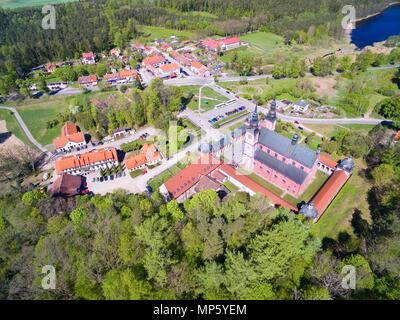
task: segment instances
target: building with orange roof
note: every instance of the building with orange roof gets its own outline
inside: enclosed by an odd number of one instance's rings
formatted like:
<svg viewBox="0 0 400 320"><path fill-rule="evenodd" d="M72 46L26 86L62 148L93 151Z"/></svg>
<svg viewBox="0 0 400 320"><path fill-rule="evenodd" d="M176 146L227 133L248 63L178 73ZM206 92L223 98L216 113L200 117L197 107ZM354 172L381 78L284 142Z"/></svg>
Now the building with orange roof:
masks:
<svg viewBox="0 0 400 320"><path fill-rule="evenodd" d="M55 161L55 169L57 174L68 173L68 174L77 175L83 174L92 171L96 171L102 169L106 169L118 165L119 161L117 152L115 148L104 148L91 151L83 154L79 154L68 156L63 157Z"/></svg>
<svg viewBox="0 0 400 320"><path fill-rule="evenodd" d="M91 75L87 76L83 76L79 77L78 82L79 84L89 86L96 86L98 84L98 80L96 75Z"/></svg>
<svg viewBox="0 0 400 320"><path fill-rule="evenodd" d="M330 158L331 157L327 154L319 153L318 169L328 174L332 174L335 170L337 166L337 162Z"/></svg>
<svg viewBox="0 0 400 320"><path fill-rule="evenodd" d="M211 51L217 52L218 50L225 51L233 49L238 47L242 44L240 38L236 37L231 37L229 38L225 38L216 40L214 39L209 39L203 40L201 41L201 45L208 50Z"/></svg>
<svg viewBox="0 0 400 320"><path fill-rule="evenodd" d="M396 142L400 141L400 129L396 134L394 138L394 139Z"/></svg>
<svg viewBox="0 0 400 320"><path fill-rule="evenodd" d="M339 163L335 171L329 178L308 204L304 204L301 208L299 213L304 215L310 219L314 219L314 222L317 222L321 217L351 176L354 167L354 163L351 157L346 158Z"/></svg>
<svg viewBox="0 0 400 320"><path fill-rule="evenodd" d="M191 62L191 64L190 69L195 73L199 75L206 75L208 73L209 75L209 71L206 66L205 66L201 63L198 61L195 60Z"/></svg>
<svg viewBox="0 0 400 320"><path fill-rule="evenodd" d="M158 68L165 63L165 59L163 55L159 54L153 54L155 55L150 55L143 59L142 63L144 67L148 68L149 67Z"/></svg>
<svg viewBox="0 0 400 320"><path fill-rule="evenodd" d="M61 136L54 139L53 142L57 152L68 152L74 149L86 146L86 140L83 132L80 132L75 124L71 122L66 122L61 129Z"/></svg>
<svg viewBox="0 0 400 320"><path fill-rule="evenodd" d="M139 154L130 157L126 159L125 158L125 163L126 167L130 172L141 169L145 168L147 166L154 165L161 161L161 154L153 144L149 144L145 143L142 147L139 153Z"/></svg>
<svg viewBox="0 0 400 320"><path fill-rule="evenodd" d="M169 64L165 64L159 67L158 70L158 74L161 78L165 78L170 77L174 74L176 75L180 74L180 66L176 63L171 63Z"/></svg>
<svg viewBox="0 0 400 320"><path fill-rule="evenodd" d="M82 54L82 63L86 65L94 64L96 63L95 60L95 56L93 52L87 52Z"/></svg>

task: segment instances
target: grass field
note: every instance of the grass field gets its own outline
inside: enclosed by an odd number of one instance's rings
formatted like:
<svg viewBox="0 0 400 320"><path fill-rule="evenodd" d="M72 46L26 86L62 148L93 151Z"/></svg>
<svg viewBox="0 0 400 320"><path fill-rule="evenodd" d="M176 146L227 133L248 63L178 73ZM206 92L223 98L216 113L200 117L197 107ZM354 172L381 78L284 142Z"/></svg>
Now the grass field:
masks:
<svg viewBox="0 0 400 320"><path fill-rule="evenodd" d="M250 45L255 47L263 51L267 51L275 48L281 45L283 45L284 41L284 38L278 35L268 32L263 32L260 31L256 32L250 33L240 37L243 41L250 43Z"/></svg>
<svg viewBox="0 0 400 320"><path fill-rule="evenodd" d="M338 131L342 130L346 130L355 131L367 134L367 133L375 127L375 125L354 124L350 125L333 125L311 124L307 124L306 126L311 129L328 137L331 137L335 135Z"/></svg>
<svg viewBox="0 0 400 320"><path fill-rule="evenodd" d="M268 182L263 178L254 173L248 175L248 179L249 178L265 188L269 190L275 194L279 196L283 191L279 188L272 184Z"/></svg>
<svg viewBox="0 0 400 320"><path fill-rule="evenodd" d="M0 120L5 120L6 122L7 130L13 134L19 139L23 142L28 145L30 145L30 143L14 116L10 111L6 110L0 110Z"/></svg>
<svg viewBox="0 0 400 320"><path fill-rule="evenodd" d="M189 31L183 31L172 29L162 28L164 27L149 26L141 25L138 29L146 35L142 38L151 41L158 39L168 38L169 37L174 36L174 35L179 37L182 39L191 39L193 36L193 32Z"/></svg>
<svg viewBox="0 0 400 320"><path fill-rule="evenodd" d="M319 222L312 226L312 232L321 239L324 237L330 237L337 240L337 235L341 232L346 232L352 235L354 234L351 224L352 215L355 209L361 210L363 218L370 222L370 216L369 205L367 199L367 192L371 186L370 182L363 177L362 170L365 168L365 164L363 160L356 160L356 169L351 177L346 184L333 201L319 221Z"/></svg>
<svg viewBox="0 0 400 320"><path fill-rule="evenodd" d="M0 7L4 8L9 9L24 7L40 6L48 4L57 4L76 1L78 0L0 0Z"/></svg>
<svg viewBox="0 0 400 320"><path fill-rule="evenodd" d="M201 94L202 99L201 100L201 106L202 112L205 112L214 109L215 106L219 104L227 101L227 98L208 87L203 87ZM198 109L198 99L200 86L182 86L181 88L184 94L192 93L194 96L190 102L189 101L188 107L196 112Z"/></svg>

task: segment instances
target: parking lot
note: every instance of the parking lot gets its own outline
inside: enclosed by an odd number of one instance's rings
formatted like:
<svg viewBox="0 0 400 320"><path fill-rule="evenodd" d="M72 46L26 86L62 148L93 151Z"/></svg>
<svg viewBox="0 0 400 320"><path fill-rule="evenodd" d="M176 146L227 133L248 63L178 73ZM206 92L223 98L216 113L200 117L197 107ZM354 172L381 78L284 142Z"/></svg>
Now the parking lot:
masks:
<svg viewBox="0 0 400 320"><path fill-rule="evenodd" d="M244 105L237 101L235 101L223 107L216 109L214 109L204 113L203 114L202 116L206 118L208 122L208 123L213 124L237 113L245 110L246 108Z"/></svg>

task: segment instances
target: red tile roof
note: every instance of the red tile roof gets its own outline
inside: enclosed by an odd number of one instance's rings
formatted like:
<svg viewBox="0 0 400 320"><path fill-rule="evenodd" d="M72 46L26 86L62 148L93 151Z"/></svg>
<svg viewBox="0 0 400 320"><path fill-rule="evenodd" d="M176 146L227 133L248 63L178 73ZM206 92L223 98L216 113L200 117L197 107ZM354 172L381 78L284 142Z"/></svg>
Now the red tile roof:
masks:
<svg viewBox="0 0 400 320"><path fill-rule="evenodd" d="M227 164L223 164L220 168L221 171L239 182L254 192L259 193L270 199L275 205L278 205L295 212L299 211L296 207L292 205L282 198L274 194L274 193L258 184L247 176L240 173L233 167Z"/></svg>
<svg viewBox="0 0 400 320"><path fill-rule="evenodd" d="M220 44L223 45L221 44L225 45L228 45L240 42L240 39L237 37L230 37L232 38L227 38L220 40Z"/></svg>
<svg viewBox="0 0 400 320"><path fill-rule="evenodd" d="M119 74L120 78L129 78L134 77L134 78L138 77L138 72L135 70L125 70L125 69L121 71L120 72Z"/></svg>
<svg viewBox="0 0 400 320"><path fill-rule="evenodd" d="M159 152L153 144L144 144L141 149L138 155L133 156L128 158L125 160L126 168L129 170L136 168L145 164L149 162L152 162L158 160L161 156Z"/></svg>
<svg viewBox="0 0 400 320"><path fill-rule="evenodd" d="M160 69L164 72L169 72L177 70L181 69L180 68L180 66L178 64L174 63L169 63L171 64L166 64L161 66Z"/></svg>
<svg viewBox="0 0 400 320"><path fill-rule="evenodd" d="M146 65L154 65L163 63L165 60L165 59L162 55L158 54L157 54L146 57L143 61L143 64Z"/></svg>
<svg viewBox="0 0 400 320"><path fill-rule="evenodd" d="M94 56L93 52L85 52L87 53L83 53L82 56L84 59L93 59L94 57Z"/></svg>
<svg viewBox="0 0 400 320"><path fill-rule="evenodd" d="M78 128L74 123L70 122L66 122L62 128L61 129L61 136L54 139L53 143L57 150L58 149L62 148L69 142L79 143L85 141L85 138L83 132L78 132Z"/></svg>
<svg viewBox="0 0 400 320"><path fill-rule="evenodd" d="M209 174L221 165L222 163L221 161L217 160L210 155L205 155L200 158L194 163L189 165L178 173L178 174L172 177L164 184L166 188L173 198L176 199L187 191L192 187L199 181L201 177Z"/></svg>
<svg viewBox="0 0 400 320"><path fill-rule="evenodd" d="M115 72L116 73L110 73L106 74L103 76L103 80L110 81L115 80L119 80L120 78L120 77L119 73Z"/></svg>
<svg viewBox="0 0 400 320"><path fill-rule="evenodd" d="M95 75L88 75L90 76L85 76L79 77L78 81L80 84L84 84L97 82L97 76Z"/></svg>
<svg viewBox="0 0 400 320"><path fill-rule="evenodd" d="M331 159L328 154L322 154L322 152L319 156L319 161L323 164L331 168L336 168L337 164L337 162Z"/></svg>
<svg viewBox="0 0 400 320"><path fill-rule="evenodd" d="M213 49L218 49L220 45L220 42L216 40L210 39L206 39L208 40L203 40L202 43L203 46Z"/></svg>
<svg viewBox="0 0 400 320"><path fill-rule="evenodd" d="M336 196L344 185L350 176L350 174L343 170L336 170L313 198L312 201L318 213L316 220L318 220L322 215Z"/></svg>
<svg viewBox="0 0 400 320"><path fill-rule="evenodd" d="M395 139L397 141L399 141L400 139L400 129L395 136L394 140Z"/></svg>
<svg viewBox="0 0 400 320"><path fill-rule="evenodd" d="M73 169L83 167L97 163L103 161L118 161L117 152L115 148L107 148L103 149L93 150L86 153L63 157L56 160L55 165L56 173L60 174L68 169Z"/></svg>
<svg viewBox="0 0 400 320"><path fill-rule="evenodd" d="M191 65L193 68L200 69L206 68L203 64L197 61L192 61Z"/></svg>

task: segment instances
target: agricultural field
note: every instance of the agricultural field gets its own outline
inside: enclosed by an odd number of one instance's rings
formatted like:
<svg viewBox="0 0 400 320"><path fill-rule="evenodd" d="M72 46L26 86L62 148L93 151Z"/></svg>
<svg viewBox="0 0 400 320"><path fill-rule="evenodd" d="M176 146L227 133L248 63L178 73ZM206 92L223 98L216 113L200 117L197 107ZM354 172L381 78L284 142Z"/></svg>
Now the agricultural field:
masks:
<svg viewBox="0 0 400 320"><path fill-rule="evenodd" d="M11 9L25 7L42 6L48 4L57 4L76 1L78 0L0 0L0 7L7 9Z"/></svg>

